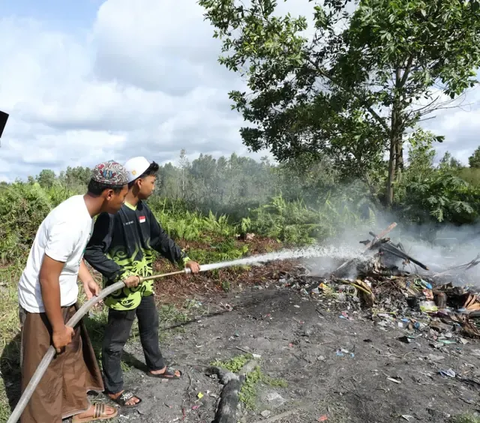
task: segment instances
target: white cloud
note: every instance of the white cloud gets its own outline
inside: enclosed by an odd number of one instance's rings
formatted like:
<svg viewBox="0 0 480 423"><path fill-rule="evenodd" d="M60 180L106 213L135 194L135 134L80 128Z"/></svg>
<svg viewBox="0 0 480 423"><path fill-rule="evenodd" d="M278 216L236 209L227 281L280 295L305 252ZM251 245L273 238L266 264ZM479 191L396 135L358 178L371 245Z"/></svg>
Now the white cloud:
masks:
<svg viewBox="0 0 480 423"><path fill-rule="evenodd" d="M421 125L425 128L430 130L436 134L445 136L445 141L436 146L438 159L440 158L448 151L464 164L468 164L468 158L480 144L480 89L477 87L467 91L466 93L451 104L452 108L434 111L431 115L432 119L427 120Z"/></svg>
<svg viewBox="0 0 480 423"><path fill-rule="evenodd" d="M234 80L235 77L218 65L216 60L220 50L220 42L212 38L213 30L203 19L203 10L198 4L189 0L177 0L172 2L153 0L143 0L136 2L125 0L109 0L100 7L94 29L94 43L97 49L95 69L100 78L109 80L114 79L148 90L160 90L173 95L182 95L201 85L209 85L222 86L222 79Z"/></svg>
<svg viewBox="0 0 480 423"><path fill-rule="evenodd" d="M11 115L1 141L0 154L0 180L12 180L34 174L47 167L58 171L68 166L93 165L99 161L112 158L123 161L133 154L143 154L160 162L176 160L182 147L193 157L201 152L216 155L246 152L238 133L243 119L229 108L228 90L242 85L235 75L229 73L218 64L219 44L212 37L213 29L203 20L201 7L186 0L175 2L144 0L133 2L122 0L108 0L101 5L90 32L82 38L51 30L34 20L0 19L0 37L7 42L0 44L0 108Z"/></svg>
<svg viewBox="0 0 480 423"><path fill-rule="evenodd" d="M0 108L11 115L1 140L0 155L0 181L36 174L43 168L50 168L58 172L68 166L83 165L91 166L100 161L110 159L125 160L132 155L142 154L161 163L177 159L181 148L185 148L191 159L201 153L217 155L233 153L248 154L247 148L242 145L238 130L244 123L241 116L230 110L229 90L245 86L239 78L217 63L221 42L212 38L213 29L203 18L203 11L196 2L185 0L168 1L164 0L106 0L99 8L96 19L85 34L73 28L71 33L54 31L35 19L2 18L0 23ZM480 110L468 114L458 111L445 114L431 122L435 130L446 132L448 149L464 159L473 150L480 123ZM311 10L312 4L305 0L295 4L294 15L304 14ZM459 147L459 140L466 141L469 147Z"/></svg>

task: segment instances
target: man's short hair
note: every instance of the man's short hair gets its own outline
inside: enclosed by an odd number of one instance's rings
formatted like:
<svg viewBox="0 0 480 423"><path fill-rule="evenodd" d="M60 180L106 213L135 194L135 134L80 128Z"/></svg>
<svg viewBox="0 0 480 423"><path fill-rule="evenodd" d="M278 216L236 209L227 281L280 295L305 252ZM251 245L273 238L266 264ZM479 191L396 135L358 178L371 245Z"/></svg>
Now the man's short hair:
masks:
<svg viewBox="0 0 480 423"><path fill-rule="evenodd" d="M97 182L96 180L92 179L91 179L88 185L88 192L96 196L100 196L104 191L108 189L112 189L115 194L117 195L121 192L124 187L124 185L112 185L105 183Z"/></svg>
<svg viewBox="0 0 480 423"><path fill-rule="evenodd" d="M146 170L137 178L132 181L128 184L129 189L133 186L138 179L142 179L147 177L150 176L155 176L157 173L159 169L159 164L155 163L157 162L152 161L152 162Z"/></svg>
<svg viewBox="0 0 480 423"><path fill-rule="evenodd" d="M156 175L159 169L159 165L156 162L152 161L152 162L145 172L140 176L140 178L144 178L148 176L152 176Z"/></svg>

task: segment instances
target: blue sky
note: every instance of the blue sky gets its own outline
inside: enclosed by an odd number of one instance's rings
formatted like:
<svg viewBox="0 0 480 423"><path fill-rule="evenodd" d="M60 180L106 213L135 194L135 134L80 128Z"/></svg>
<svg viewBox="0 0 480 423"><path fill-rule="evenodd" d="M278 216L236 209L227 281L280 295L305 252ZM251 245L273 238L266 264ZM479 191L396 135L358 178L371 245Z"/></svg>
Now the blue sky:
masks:
<svg viewBox="0 0 480 423"><path fill-rule="evenodd" d="M107 159L126 160L131 156L141 154L159 162L176 161L183 147L191 160L201 153L214 155L249 154L237 131L244 123L240 115L230 110L229 90L245 88L244 82L218 64L219 42L212 38L213 30L203 18L203 12L194 0L0 0L0 109L10 113L10 118L1 140L0 155L0 180L10 181L39 173L42 168L50 168L58 172L69 166L90 166ZM425 123L428 128L446 136L446 142L437 149L441 155L446 148L464 163L480 142L477 135L480 131L479 90L475 89L467 95L463 108L436 113L436 118ZM305 15L312 9L307 0L294 0L292 12ZM250 155L258 159L267 152Z"/></svg>
<svg viewBox="0 0 480 423"><path fill-rule="evenodd" d="M0 17L13 16L21 18L34 18L47 23L50 27L67 31L80 28L89 28L95 19L97 11L102 1L100 0L0 0Z"/></svg>

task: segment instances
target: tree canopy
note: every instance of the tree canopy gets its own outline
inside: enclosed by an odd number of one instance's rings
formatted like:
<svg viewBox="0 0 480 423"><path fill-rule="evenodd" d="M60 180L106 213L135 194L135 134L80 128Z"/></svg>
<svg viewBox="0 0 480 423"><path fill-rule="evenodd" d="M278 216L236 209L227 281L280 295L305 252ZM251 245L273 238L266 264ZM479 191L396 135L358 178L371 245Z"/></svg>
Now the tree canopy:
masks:
<svg viewBox="0 0 480 423"><path fill-rule="evenodd" d="M403 167L403 148L407 131L416 129L422 117L445 105L444 96L454 99L476 83L476 70L480 64L480 1L438 0L324 0L322 5L313 1L311 15L294 17L290 14L279 15L277 0L251 0L247 5L239 0L199 0L205 11L205 16L215 28L214 37L223 40L221 64L246 78L248 91L230 91L233 108L241 112L248 125L240 130L244 143L254 151L268 148L279 161L295 160L305 154L321 157L327 155L347 177L368 179L369 172L376 170L386 175L385 203L390 206L394 200L394 191ZM382 160L386 152L389 158L387 167ZM311 37L306 36L306 29L314 30ZM308 20L313 22L312 28L308 28Z"/></svg>
<svg viewBox="0 0 480 423"><path fill-rule="evenodd" d="M480 169L480 145L469 158L469 165L471 168L475 168Z"/></svg>

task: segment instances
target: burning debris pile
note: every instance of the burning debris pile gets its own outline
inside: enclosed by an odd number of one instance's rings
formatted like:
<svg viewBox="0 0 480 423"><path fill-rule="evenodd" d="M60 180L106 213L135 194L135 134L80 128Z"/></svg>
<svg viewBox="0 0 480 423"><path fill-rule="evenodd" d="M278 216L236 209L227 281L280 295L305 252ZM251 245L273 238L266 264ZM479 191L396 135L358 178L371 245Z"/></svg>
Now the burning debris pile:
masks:
<svg viewBox="0 0 480 423"><path fill-rule="evenodd" d="M438 347L451 343L467 341L462 337L480 338L480 297L470 286L458 287L458 279L468 280L468 271L480 263L480 255L468 263L434 272L426 265L407 254L402 244L395 244L386 236L397 224L393 224L377 236L371 232L373 240L360 242L366 246L361 257L342 263L332 274L315 274L307 268L302 276L292 277L284 275L283 283L295 286L305 295L316 297L330 308L334 307L343 310L340 317L350 319L352 311L366 310L368 317L385 330L389 327L400 327L409 330L411 334L404 339L408 342L424 331L433 341L433 345Z"/></svg>

